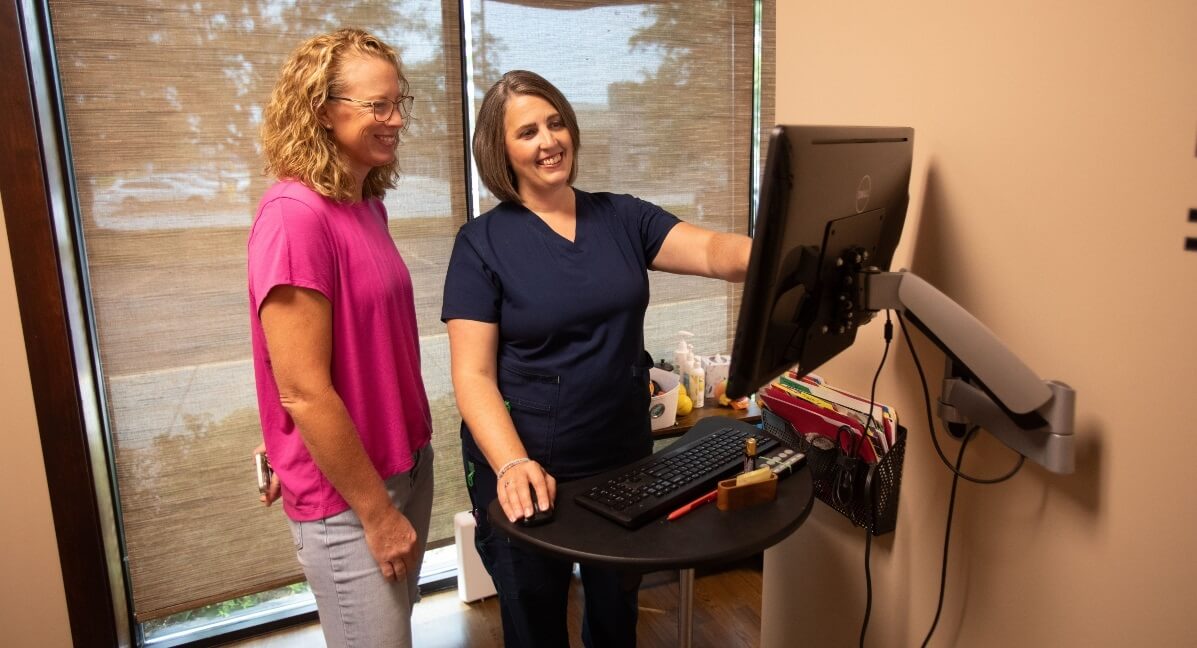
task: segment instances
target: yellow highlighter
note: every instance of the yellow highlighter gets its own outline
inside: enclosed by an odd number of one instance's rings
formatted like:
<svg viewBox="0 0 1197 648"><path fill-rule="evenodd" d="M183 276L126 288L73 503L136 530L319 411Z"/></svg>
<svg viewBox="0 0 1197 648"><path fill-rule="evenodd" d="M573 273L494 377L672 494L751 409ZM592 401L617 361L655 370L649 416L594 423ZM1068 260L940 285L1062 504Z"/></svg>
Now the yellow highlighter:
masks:
<svg viewBox="0 0 1197 648"><path fill-rule="evenodd" d="M773 475L772 469L766 466L748 472L737 475L735 485L741 486L766 481Z"/></svg>

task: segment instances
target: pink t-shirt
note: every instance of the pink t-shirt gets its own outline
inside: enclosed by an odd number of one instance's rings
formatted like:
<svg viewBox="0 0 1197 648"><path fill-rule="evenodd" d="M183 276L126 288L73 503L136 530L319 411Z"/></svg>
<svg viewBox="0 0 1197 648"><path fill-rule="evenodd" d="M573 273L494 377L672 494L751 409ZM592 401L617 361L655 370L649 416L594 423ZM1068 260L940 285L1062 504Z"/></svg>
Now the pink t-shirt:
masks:
<svg viewBox="0 0 1197 648"><path fill-rule="evenodd" d="M430 442L431 415L420 371L420 352L410 273L388 232L385 208L378 198L350 204L329 200L299 182L283 181L271 186L262 198L248 241L248 270L252 344L260 417L268 455L282 485L284 512L296 522L322 519L347 510L349 506L318 469L279 398L259 314L264 299L275 286L289 285L316 290L332 303L332 382L356 427L368 456L383 479L412 468L412 453Z"/></svg>

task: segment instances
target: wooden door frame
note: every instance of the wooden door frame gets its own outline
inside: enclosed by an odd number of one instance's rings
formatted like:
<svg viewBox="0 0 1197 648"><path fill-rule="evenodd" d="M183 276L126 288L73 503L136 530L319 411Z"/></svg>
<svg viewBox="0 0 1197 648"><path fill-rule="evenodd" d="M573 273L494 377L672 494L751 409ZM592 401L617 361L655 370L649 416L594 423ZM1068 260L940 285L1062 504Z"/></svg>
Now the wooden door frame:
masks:
<svg viewBox="0 0 1197 648"><path fill-rule="evenodd" d="M77 363L90 360L75 358L51 204L52 179L47 175L46 150L38 123L58 117L38 114L30 51L21 0L0 1L0 113L5 116L0 129L0 189L37 419L74 646L117 646L120 636L104 544L104 533L78 380Z"/></svg>

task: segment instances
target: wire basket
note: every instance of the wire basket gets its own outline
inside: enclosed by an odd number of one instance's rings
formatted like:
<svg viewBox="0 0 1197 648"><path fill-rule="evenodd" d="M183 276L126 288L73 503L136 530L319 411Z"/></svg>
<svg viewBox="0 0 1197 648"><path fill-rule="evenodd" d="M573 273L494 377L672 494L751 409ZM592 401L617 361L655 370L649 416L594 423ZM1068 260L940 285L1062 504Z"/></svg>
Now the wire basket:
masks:
<svg viewBox="0 0 1197 648"><path fill-rule="evenodd" d="M903 426L898 426L895 444L873 465L855 457L851 457L841 450L838 444L828 450L814 447L789 421L765 407L761 407L762 420L765 431L793 449L805 453L812 475L815 497L847 517L854 525L866 529L875 536L891 532L895 530L907 430Z"/></svg>

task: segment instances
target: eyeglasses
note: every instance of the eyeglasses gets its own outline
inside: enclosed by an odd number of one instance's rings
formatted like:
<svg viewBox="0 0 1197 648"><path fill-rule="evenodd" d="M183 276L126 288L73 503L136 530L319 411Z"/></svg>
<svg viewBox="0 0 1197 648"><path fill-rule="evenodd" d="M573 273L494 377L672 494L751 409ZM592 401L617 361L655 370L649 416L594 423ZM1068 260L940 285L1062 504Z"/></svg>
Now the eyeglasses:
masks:
<svg viewBox="0 0 1197 648"><path fill-rule="evenodd" d="M368 107L372 109L375 120L379 122L385 122L389 120L396 108L398 108L401 118L405 120L409 117L414 103L414 96L402 96L396 101L386 100L388 99L369 101L329 95L329 99L351 102L363 107Z"/></svg>

